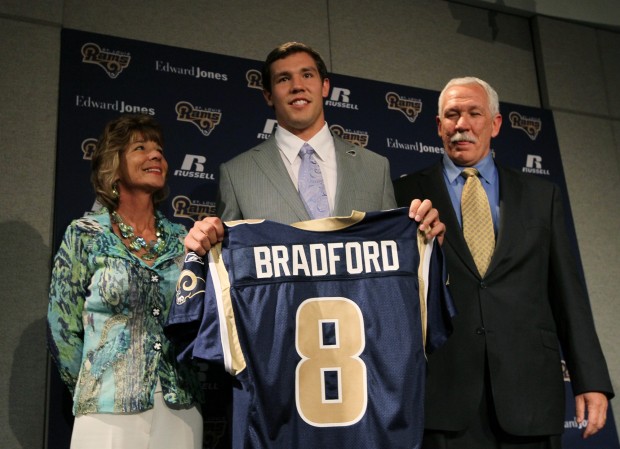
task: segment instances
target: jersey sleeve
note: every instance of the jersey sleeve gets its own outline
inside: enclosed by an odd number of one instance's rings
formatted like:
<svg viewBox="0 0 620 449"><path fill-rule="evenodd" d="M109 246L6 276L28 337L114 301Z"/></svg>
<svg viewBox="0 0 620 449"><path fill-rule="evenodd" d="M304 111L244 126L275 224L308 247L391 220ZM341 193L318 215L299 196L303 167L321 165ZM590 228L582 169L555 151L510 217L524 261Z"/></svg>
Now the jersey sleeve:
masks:
<svg viewBox="0 0 620 449"><path fill-rule="evenodd" d="M170 309L164 329L165 334L176 347L179 361L185 361L192 358L192 353L204 313L204 304L206 283L205 278L208 273L204 263L204 259L193 252L189 252L185 258L183 268L177 282L175 296Z"/></svg>
<svg viewBox="0 0 620 449"><path fill-rule="evenodd" d="M426 345L425 349L427 353L431 353L440 347L445 343L452 332L452 320L457 314L448 286L448 276L443 251L435 238L429 264L427 283L426 306L427 319L426 336Z"/></svg>
<svg viewBox="0 0 620 449"><path fill-rule="evenodd" d="M177 286L176 295L165 328L166 334L177 347L179 361L193 359L221 364L230 373L235 375L245 367L237 335L227 270L222 259L221 244L217 244L208 254L208 258L204 258L192 253L188 253Z"/></svg>

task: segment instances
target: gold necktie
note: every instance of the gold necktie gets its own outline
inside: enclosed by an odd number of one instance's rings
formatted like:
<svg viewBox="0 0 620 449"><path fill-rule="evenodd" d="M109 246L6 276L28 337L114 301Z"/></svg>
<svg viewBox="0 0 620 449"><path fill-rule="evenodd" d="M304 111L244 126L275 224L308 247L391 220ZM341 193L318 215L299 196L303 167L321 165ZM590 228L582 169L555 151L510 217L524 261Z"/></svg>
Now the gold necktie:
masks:
<svg viewBox="0 0 620 449"><path fill-rule="evenodd" d="M461 203L462 223L464 236L479 272L482 277L485 274L491 259L494 250L495 242L495 237L489 202L485 191L478 177L479 171L474 168L465 168L460 174L467 179L462 192Z"/></svg>

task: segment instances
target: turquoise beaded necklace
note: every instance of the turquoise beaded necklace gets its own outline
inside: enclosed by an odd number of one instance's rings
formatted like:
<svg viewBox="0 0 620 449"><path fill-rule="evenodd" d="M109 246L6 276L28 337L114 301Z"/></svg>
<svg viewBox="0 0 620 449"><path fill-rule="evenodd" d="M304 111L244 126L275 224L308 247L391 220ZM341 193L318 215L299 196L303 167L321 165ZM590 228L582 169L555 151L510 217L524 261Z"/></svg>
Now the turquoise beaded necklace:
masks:
<svg viewBox="0 0 620 449"><path fill-rule="evenodd" d="M129 240L129 244L128 247L136 253L145 248L146 252L140 256L144 260L151 261L157 258L163 251L165 246L164 233L164 227L162 222L155 216L156 237L158 238L147 243L143 237L135 235L134 229L131 225L127 225L116 211L111 212L112 221L117 224L123 238Z"/></svg>

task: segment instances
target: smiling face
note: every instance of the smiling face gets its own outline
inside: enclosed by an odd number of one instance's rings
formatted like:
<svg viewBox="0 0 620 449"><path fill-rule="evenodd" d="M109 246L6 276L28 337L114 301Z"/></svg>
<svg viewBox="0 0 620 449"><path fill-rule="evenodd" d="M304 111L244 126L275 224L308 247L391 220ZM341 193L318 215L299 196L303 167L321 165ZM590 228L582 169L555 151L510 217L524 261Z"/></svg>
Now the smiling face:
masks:
<svg viewBox="0 0 620 449"><path fill-rule="evenodd" d="M268 105L274 108L278 125L306 141L316 134L323 126L325 121L323 106L323 98L327 97L329 90L329 79L321 79L316 63L312 57L306 52L297 52L286 57L275 61L271 65L271 93L266 90L263 93Z"/></svg>
<svg viewBox="0 0 620 449"><path fill-rule="evenodd" d="M137 132L132 137L129 144L123 150L120 158L119 177L120 185L123 192L141 191L151 194L161 189L165 186L168 167L167 162L163 154L163 150L159 144L151 140L145 140L141 133Z"/></svg>
<svg viewBox="0 0 620 449"><path fill-rule="evenodd" d="M441 112L437 119L438 133L442 140L447 154L454 163L460 166L472 166L476 164L489 154L491 138L497 136L503 119L499 113L494 114L491 112L488 95L482 86L473 82L473 84L455 85L448 88L443 94Z"/></svg>

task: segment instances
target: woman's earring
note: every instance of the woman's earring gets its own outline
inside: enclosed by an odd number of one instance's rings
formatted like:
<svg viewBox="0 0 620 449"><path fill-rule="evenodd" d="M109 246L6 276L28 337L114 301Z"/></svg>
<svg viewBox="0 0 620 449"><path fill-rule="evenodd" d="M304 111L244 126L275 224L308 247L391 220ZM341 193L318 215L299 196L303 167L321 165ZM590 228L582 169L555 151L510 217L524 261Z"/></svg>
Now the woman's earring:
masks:
<svg viewBox="0 0 620 449"><path fill-rule="evenodd" d="M113 183L112 188L112 196L116 199L118 199L120 195L119 196L118 185L118 181L117 181Z"/></svg>

